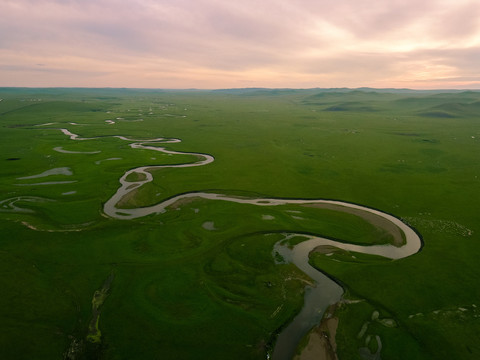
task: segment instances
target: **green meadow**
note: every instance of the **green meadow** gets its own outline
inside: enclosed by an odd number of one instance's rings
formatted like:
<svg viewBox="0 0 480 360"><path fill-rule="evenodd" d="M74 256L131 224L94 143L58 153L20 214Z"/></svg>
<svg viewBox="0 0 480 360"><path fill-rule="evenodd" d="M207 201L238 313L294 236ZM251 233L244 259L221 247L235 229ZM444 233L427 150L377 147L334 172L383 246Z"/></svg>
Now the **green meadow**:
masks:
<svg viewBox="0 0 480 360"><path fill-rule="evenodd" d="M345 294L335 313L339 320L336 338L338 359L446 359L476 359L480 358L480 265L480 92L466 91L351 90L347 89L272 90L264 89L197 91L106 89L40 89L0 88L0 319L0 359L265 359L274 347L276 336L301 310L307 277L292 264L277 262L272 247L288 233L311 234L358 244L379 244L391 242L389 235L360 217L338 211L291 205L267 207L194 198L171 205L165 212L129 220L114 219L103 213L103 205L120 188L119 178L128 170L142 166L189 164L198 161L197 153L213 155L215 162L202 166L152 169L153 181L137 189L120 204L126 209L154 205L181 193L210 192L250 198L331 199L359 204L395 215L414 228L424 240L421 252L398 261L337 251L330 255L312 252L309 263L344 286ZM129 146L136 141L157 138L178 139L182 142L147 144L186 154L171 154ZM87 140L73 140L60 130L64 129ZM129 181L145 179L133 173Z"/></svg>

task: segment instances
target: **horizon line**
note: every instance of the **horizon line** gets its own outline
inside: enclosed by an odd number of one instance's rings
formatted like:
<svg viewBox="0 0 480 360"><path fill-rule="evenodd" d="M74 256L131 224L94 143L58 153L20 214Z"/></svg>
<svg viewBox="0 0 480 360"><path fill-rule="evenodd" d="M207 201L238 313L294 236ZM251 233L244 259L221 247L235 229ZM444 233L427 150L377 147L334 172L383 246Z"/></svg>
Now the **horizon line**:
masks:
<svg viewBox="0 0 480 360"><path fill-rule="evenodd" d="M139 87L120 87L100 86L96 87L84 86L0 86L0 89L79 89L102 90L150 90L173 91L221 91L244 90L349 90L356 91L380 90L387 91L385 90L402 91L419 91L423 92L442 91L458 92L467 91L480 92L480 89L476 88L438 88L416 89L410 88L380 87L379 88L366 86L358 87L310 87L306 88L298 87L300 88L292 87L242 87L220 88L183 88Z"/></svg>

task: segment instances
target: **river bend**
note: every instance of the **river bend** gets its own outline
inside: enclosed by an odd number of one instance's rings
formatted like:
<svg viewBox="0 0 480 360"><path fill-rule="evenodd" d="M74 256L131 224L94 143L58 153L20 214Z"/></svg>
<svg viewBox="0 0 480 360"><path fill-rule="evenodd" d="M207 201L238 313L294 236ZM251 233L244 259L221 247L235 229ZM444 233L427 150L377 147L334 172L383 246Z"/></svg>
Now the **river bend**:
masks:
<svg viewBox="0 0 480 360"><path fill-rule="evenodd" d="M319 323L324 311L329 305L339 301L343 293L343 289L335 282L308 264L309 253L320 245L327 245L354 252L381 256L392 259L399 259L415 254L421 249L422 243L420 238L415 231L395 216L364 206L335 200L313 199L248 198L234 197L219 193L195 192L186 193L175 196L151 206L128 209L116 207L121 199L128 194L153 180L152 171L167 168L181 168L203 166L213 162L215 157L207 154L171 151L164 148L152 145L179 143L180 139L171 139L159 138L148 140L136 140L121 136L114 137L131 142L130 147L134 149L145 149L175 155L192 155L197 157L197 161L190 163L169 165L143 166L128 170L119 180L120 186L114 195L105 202L103 210L105 214L113 218L127 220L165 212L167 208L178 201L190 198L200 198L216 201L223 201L267 207L290 204L303 205L333 205L338 208L353 209L379 216L399 228L404 235L405 241L400 247L389 244L379 245L357 245L309 235L291 233L287 236L303 236L306 240L296 245L293 249L289 249L280 242L275 245L274 251L279 253L286 259L292 262L301 270L315 281L315 287L307 287L304 306L299 314L278 336L272 358L276 360L284 360L291 359L300 340L314 325ZM72 140L92 140L96 138L82 138L66 129L60 130ZM140 180L134 181L126 180L133 173L137 173Z"/></svg>

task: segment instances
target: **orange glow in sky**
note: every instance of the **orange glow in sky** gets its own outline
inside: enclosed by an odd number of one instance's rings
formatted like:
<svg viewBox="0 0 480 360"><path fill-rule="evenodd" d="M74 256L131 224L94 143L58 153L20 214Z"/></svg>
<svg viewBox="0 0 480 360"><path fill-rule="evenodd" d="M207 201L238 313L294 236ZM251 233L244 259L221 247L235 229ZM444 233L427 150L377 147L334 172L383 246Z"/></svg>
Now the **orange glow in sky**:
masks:
<svg viewBox="0 0 480 360"><path fill-rule="evenodd" d="M213 0L3 0L0 27L0 86L54 87L205 88L274 87L278 88L345 87L361 87L431 89L480 89L480 0L261 0L244 0L240 2Z"/></svg>

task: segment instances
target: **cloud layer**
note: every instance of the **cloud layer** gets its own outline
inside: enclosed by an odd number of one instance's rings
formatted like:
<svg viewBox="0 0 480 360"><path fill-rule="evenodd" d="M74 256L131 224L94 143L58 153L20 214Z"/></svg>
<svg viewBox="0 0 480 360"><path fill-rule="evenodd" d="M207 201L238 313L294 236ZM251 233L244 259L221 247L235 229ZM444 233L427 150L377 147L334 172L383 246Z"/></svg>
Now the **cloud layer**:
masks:
<svg viewBox="0 0 480 360"><path fill-rule="evenodd" d="M480 88L480 3L476 0L272 0L232 2L215 0L4 0L0 25L0 86L57 86L183 88L278 87L349 87Z"/></svg>

